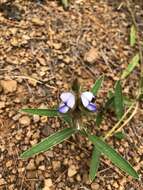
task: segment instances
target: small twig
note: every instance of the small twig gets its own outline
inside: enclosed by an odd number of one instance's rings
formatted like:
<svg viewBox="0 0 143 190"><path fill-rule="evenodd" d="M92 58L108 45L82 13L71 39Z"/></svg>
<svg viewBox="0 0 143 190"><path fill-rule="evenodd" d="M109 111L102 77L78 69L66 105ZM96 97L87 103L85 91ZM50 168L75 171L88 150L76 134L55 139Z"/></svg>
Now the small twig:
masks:
<svg viewBox="0 0 143 190"><path fill-rule="evenodd" d="M111 169L112 169L112 167L108 167L106 168L99 171L98 170L98 174L104 173L105 172Z"/></svg>
<svg viewBox="0 0 143 190"><path fill-rule="evenodd" d="M64 175L67 171L68 170L64 170L54 182L55 185L61 178L61 177L65 176Z"/></svg>
<svg viewBox="0 0 143 190"><path fill-rule="evenodd" d="M129 123L129 122L137 112L139 103L137 102L134 110L130 116L129 115L128 119L124 120L126 121L113 133L116 133L122 130L123 127Z"/></svg>
<svg viewBox="0 0 143 190"><path fill-rule="evenodd" d="M123 175L118 168L114 167L114 165L113 165L109 162L101 158L101 161L108 166L108 169L111 169L118 173L118 174L122 176ZM100 173L100 170L99 173ZM102 171L102 170L101 170ZM101 173L102 173L102 172Z"/></svg>
<svg viewBox="0 0 143 190"><path fill-rule="evenodd" d="M26 169L24 172L24 175L22 176L20 189L21 190L23 189L24 180L26 175Z"/></svg>
<svg viewBox="0 0 143 190"><path fill-rule="evenodd" d="M122 117L113 127L106 135L104 138L105 139L106 139L111 136L112 136L112 135L121 123L125 118L127 115L132 109L136 103L137 102L133 102L126 112L124 114Z"/></svg>

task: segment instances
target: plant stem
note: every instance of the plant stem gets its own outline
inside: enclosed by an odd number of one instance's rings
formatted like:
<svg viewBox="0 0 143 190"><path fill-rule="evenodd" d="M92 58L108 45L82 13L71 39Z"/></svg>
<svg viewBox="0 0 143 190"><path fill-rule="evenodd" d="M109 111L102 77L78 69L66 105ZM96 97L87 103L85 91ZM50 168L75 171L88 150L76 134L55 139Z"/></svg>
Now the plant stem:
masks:
<svg viewBox="0 0 143 190"><path fill-rule="evenodd" d="M116 133L120 131L121 131L122 128L128 123L129 123L129 122L137 112L139 104L137 101L134 111L132 113L128 118L129 119L124 120L126 121L114 132Z"/></svg>
<svg viewBox="0 0 143 190"><path fill-rule="evenodd" d="M117 122L109 132L105 135L104 140L113 135L115 131L116 131L118 127L125 118L127 115L132 109L136 103L137 102L133 102L126 112L124 114L121 119Z"/></svg>

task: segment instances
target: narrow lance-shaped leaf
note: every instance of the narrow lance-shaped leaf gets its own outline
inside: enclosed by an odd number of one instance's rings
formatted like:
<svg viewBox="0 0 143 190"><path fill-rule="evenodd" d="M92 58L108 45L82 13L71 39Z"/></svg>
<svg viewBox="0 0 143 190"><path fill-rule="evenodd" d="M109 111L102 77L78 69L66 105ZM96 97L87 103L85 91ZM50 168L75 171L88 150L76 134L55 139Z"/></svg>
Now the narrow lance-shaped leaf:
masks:
<svg viewBox="0 0 143 190"><path fill-rule="evenodd" d="M35 145L23 153L21 154L21 158L26 159L24 158L28 158L34 155L48 150L54 146L60 143L71 136L72 134L76 132L76 129L74 128L66 128L62 130L51 135L43 140L39 143Z"/></svg>
<svg viewBox="0 0 143 190"><path fill-rule="evenodd" d="M114 99L115 109L116 115L118 119L118 120L123 116L124 112L124 105L122 93L122 88L120 82L121 81L117 81L116 85L115 86L115 95Z"/></svg>
<svg viewBox="0 0 143 190"><path fill-rule="evenodd" d="M111 147L98 137L97 136L89 135L88 136L89 140L93 143L100 152L104 154L118 167L122 170L130 175L136 179L139 179L139 177L137 173L133 168L128 161L127 161L118 153Z"/></svg>
<svg viewBox="0 0 143 190"><path fill-rule="evenodd" d="M21 109L21 111L34 115L47 116L54 117L55 116L59 116L59 114L58 110L54 109L33 109L28 108L24 109Z"/></svg>
<svg viewBox="0 0 143 190"><path fill-rule="evenodd" d="M135 45L136 41L136 29L134 25L132 25L130 31L130 45L133 47Z"/></svg>
<svg viewBox="0 0 143 190"><path fill-rule="evenodd" d="M140 57L139 59L139 54L136 54L132 59L128 66L127 67L123 72L121 78L122 79L126 78L134 69L139 63Z"/></svg>
<svg viewBox="0 0 143 190"><path fill-rule="evenodd" d="M93 149L92 156L90 164L89 177L92 182L95 178L99 167L100 161L101 152L94 146Z"/></svg>
<svg viewBox="0 0 143 190"><path fill-rule="evenodd" d="M91 91L94 95L97 95L98 91L99 91L102 85L102 83L104 79L104 75L100 77L96 80L96 81Z"/></svg>
<svg viewBox="0 0 143 190"><path fill-rule="evenodd" d="M66 122L71 126L72 122L71 117L67 114L60 114L57 109L32 109L29 108L25 109L21 109L21 111L28 113L32 115L37 115L44 116L55 117L57 116L62 117L60 118Z"/></svg>

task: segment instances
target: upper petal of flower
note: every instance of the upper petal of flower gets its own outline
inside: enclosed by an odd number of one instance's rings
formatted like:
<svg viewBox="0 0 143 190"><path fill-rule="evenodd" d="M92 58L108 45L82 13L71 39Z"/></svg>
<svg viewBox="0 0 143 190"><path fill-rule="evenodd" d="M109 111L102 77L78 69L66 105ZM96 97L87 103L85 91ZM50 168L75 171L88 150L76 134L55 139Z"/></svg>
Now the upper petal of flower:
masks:
<svg viewBox="0 0 143 190"><path fill-rule="evenodd" d="M84 91L81 95L81 99L84 106L87 107L91 101L94 97L94 96L91 92L87 91L85 93Z"/></svg>
<svg viewBox="0 0 143 190"><path fill-rule="evenodd" d="M91 101L94 97L93 93L92 92L86 91L87 92L83 92L81 95L82 98L83 96L89 101Z"/></svg>
<svg viewBox="0 0 143 190"><path fill-rule="evenodd" d="M81 95L81 99L82 103L84 106L85 107L87 107L89 103L89 100L83 95Z"/></svg>
<svg viewBox="0 0 143 190"><path fill-rule="evenodd" d="M75 104L75 97L72 93L68 92L63 92L65 93L62 93L60 97L61 99L68 107L73 108Z"/></svg>

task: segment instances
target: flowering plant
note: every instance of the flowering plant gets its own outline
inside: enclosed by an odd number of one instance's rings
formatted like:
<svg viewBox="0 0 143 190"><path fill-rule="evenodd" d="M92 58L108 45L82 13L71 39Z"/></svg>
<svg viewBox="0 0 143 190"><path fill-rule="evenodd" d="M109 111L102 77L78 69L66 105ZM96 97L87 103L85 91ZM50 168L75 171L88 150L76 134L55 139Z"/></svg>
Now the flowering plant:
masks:
<svg viewBox="0 0 143 190"><path fill-rule="evenodd" d="M122 170L133 177L133 178L138 179L139 177L137 173L133 168L128 161L127 161L118 153L104 141L109 136L113 135L117 131L116 136L121 138L122 134L123 133L119 132L120 128L117 128L125 116L124 111L124 98L122 94L122 90L121 86L120 81L117 81L115 88L115 92L110 92L107 100L100 110L98 110L95 101L95 97L102 85L104 77L102 75L95 83L93 87L90 91L81 92L81 89L77 79L75 79L72 85L71 92L65 92L61 93L60 97L61 101L57 109L22 109L22 111L32 114L37 114L41 116L59 117L68 123L69 127L55 133L51 135L21 154L21 158L24 159L48 150L54 146L60 143L66 139L77 133L84 136L88 138L88 140L92 142L93 146L93 151L90 166L89 177L92 182L95 178L99 167L101 154L106 155L112 162L114 164ZM107 134L105 137L99 137L91 133L87 127L85 122L83 122L83 117L90 116L96 118L96 125L99 126L103 118L103 116L106 112L114 104L115 111L117 116L118 122Z"/></svg>

